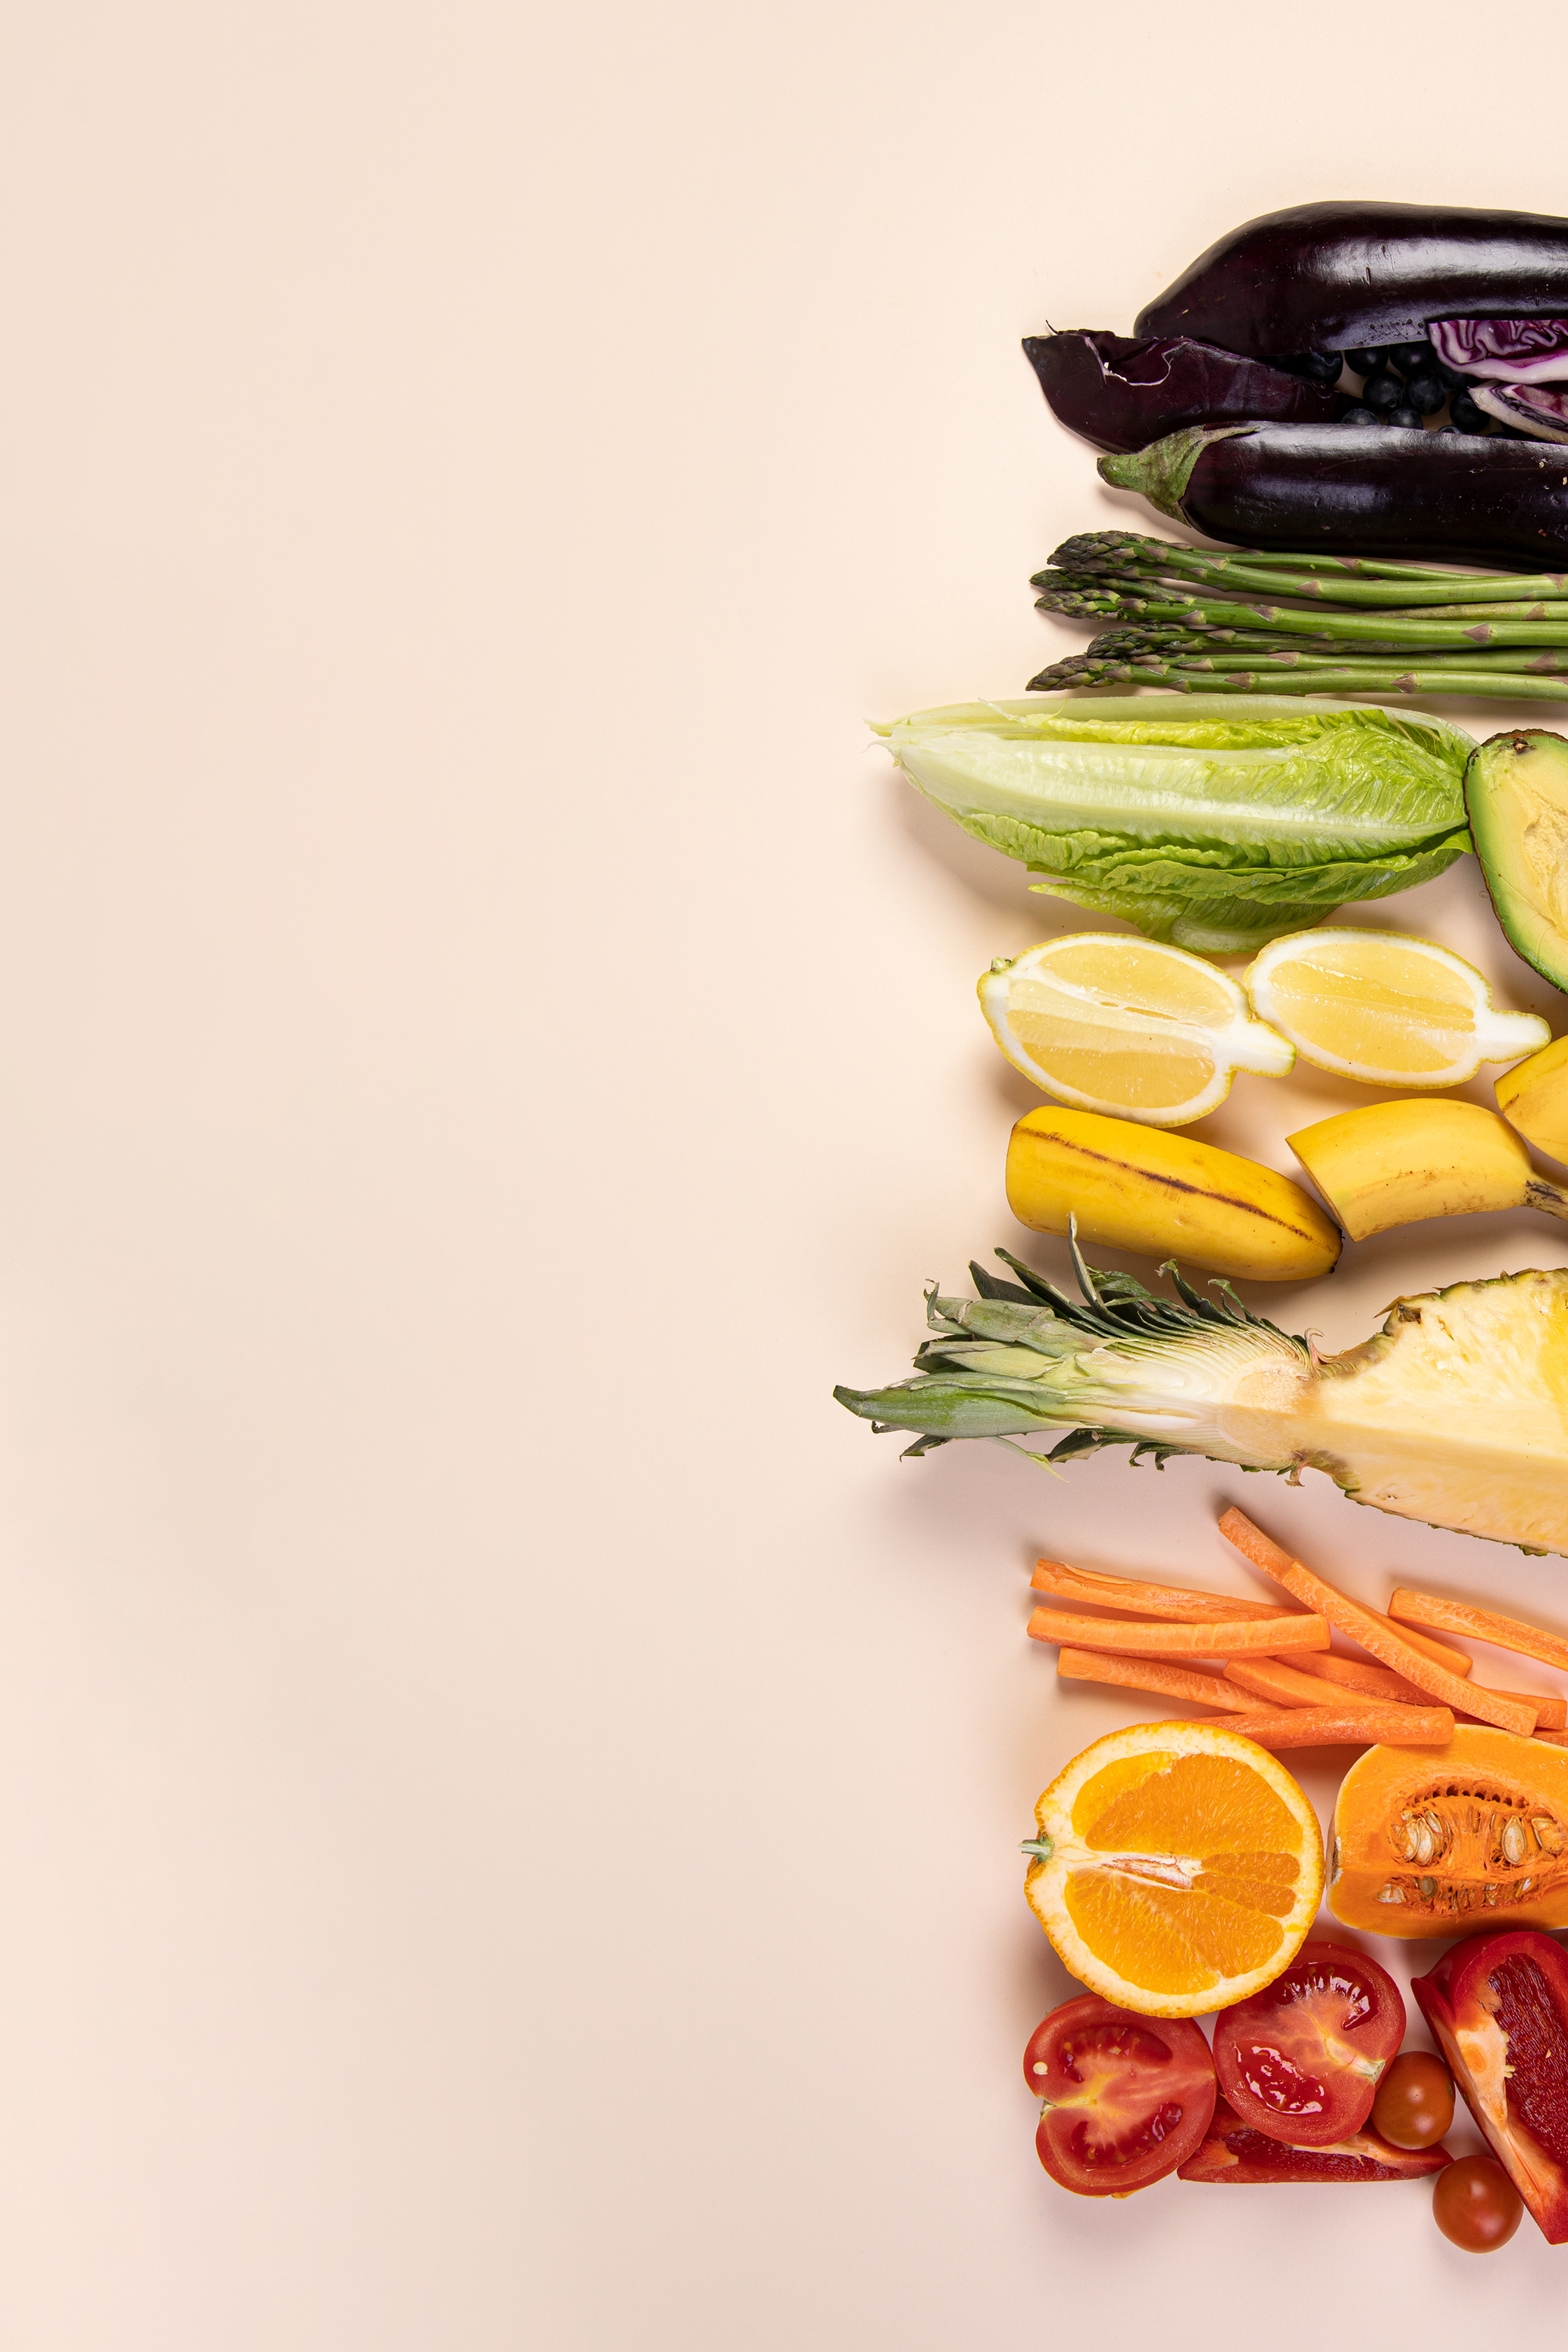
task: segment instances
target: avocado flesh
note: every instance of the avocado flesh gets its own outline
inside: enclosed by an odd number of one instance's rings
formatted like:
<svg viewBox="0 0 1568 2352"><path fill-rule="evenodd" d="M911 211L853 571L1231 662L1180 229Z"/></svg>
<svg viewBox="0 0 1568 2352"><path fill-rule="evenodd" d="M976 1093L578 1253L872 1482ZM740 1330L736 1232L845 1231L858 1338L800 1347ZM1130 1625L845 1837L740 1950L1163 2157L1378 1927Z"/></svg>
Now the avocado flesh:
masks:
<svg viewBox="0 0 1568 2352"><path fill-rule="evenodd" d="M1546 730L1521 728L1494 736L1478 747L1466 767L1465 792L1472 837L1499 921L1516 951L1558 988L1568 992L1568 740Z"/></svg>

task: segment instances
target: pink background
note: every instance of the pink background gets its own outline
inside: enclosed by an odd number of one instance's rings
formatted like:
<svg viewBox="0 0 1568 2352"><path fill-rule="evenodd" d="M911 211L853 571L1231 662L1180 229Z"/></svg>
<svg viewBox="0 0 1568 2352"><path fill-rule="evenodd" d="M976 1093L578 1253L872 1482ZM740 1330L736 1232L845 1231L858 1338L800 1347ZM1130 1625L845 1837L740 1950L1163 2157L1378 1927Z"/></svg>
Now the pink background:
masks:
<svg viewBox="0 0 1568 2352"><path fill-rule="evenodd" d="M1037 2169L1021 2047L1066 1981L1023 1904L1018 1845L1044 1780L1127 1707L1056 1685L1021 1630L1035 1552L1247 1586L1211 1524L1231 1496L1367 1597L1406 1576L1568 1620L1562 1569L1202 1465L1083 1465L1061 1483L985 1448L908 1465L829 1402L832 1381L894 1376L918 1339L921 1282L1017 1234L1000 1195L1003 1142L1023 1101L973 1003L978 971L1067 921L897 782L864 719L1021 685L1050 647L1026 581L1068 530L1134 519L1046 415L1016 339L1050 322L1118 328L1213 236L1250 213L1325 194L1565 205L1548 124L1566 48L1557 11L1122 5L597 8L65 1L11 19L0 58L0 2336L13 2352L745 2352L1212 2341L1245 2329L1289 2352L1347 2323L1390 2352L1556 2321L1565 2263L1526 2230L1486 2264L1444 2248L1418 2187L1068 2201ZM1563 1257L1557 1228L1522 1216L1399 1234L1276 1309L1351 1341L1402 1287ZM1563 1002L1511 961L1469 865L1358 919L1433 929L1560 1023ZM1350 1090L1247 1080L1207 1131L1288 1168L1283 1134Z"/></svg>

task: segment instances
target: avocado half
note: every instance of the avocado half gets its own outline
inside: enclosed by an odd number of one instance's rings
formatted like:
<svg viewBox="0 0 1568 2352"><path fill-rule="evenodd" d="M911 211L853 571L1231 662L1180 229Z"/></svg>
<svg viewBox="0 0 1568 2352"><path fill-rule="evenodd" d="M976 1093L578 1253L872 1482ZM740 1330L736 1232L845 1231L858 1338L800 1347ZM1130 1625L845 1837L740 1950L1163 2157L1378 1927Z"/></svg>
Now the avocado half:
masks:
<svg viewBox="0 0 1568 2352"><path fill-rule="evenodd" d="M1568 739L1543 729L1516 728L1490 737L1472 752L1467 765L1464 786L1471 835L1498 919L1515 950L1558 988L1568 992Z"/></svg>

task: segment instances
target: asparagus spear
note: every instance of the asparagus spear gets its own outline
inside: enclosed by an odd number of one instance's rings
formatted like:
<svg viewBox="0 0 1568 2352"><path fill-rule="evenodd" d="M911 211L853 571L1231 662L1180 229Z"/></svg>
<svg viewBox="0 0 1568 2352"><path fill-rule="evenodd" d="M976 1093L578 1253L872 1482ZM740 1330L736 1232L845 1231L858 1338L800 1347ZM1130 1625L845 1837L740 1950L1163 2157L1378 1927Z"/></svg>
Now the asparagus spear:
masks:
<svg viewBox="0 0 1568 2352"><path fill-rule="evenodd" d="M1324 577L1317 572L1292 568L1296 560L1244 554L1227 555L1128 534L1084 534L1064 542L1050 558L1053 565L1079 574L1125 580L1131 572L1152 582L1172 572L1206 585L1344 605L1406 608L1447 602L1460 593L1470 601L1510 603L1532 596L1562 598L1568 590L1568 574L1466 573L1457 567L1392 567L1394 578ZM1100 554L1100 542L1112 538L1121 543ZM1038 574L1035 585L1047 584Z"/></svg>
<svg viewBox="0 0 1568 2352"><path fill-rule="evenodd" d="M1196 669L1152 659L1136 662L1107 662L1079 655L1046 668L1028 682L1029 692L1119 683L1163 686L1185 692L1410 695L1418 694L1568 701L1568 680L1520 673L1459 669L1415 664L1404 668L1368 661L1269 668L1256 662L1247 669Z"/></svg>
<svg viewBox="0 0 1568 2352"><path fill-rule="evenodd" d="M1461 566L1347 556L1252 550L1217 551L1121 530L1077 534L1062 543L1050 562L1070 570L1103 561L1113 563L1162 562L1194 557L1221 571L1235 565L1291 570L1310 576L1405 580L1419 583L1447 579L1466 584L1478 578L1504 580L1525 585L1519 574L1478 574ZM1564 584L1560 575L1542 575Z"/></svg>
<svg viewBox="0 0 1568 2352"><path fill-rule="evenodd" d="M1420 612L1348 613L1327 609L1301 612L1270 604L1247 604L1195 600L1183 605L1107 592L1079 593L1053 588L1037 600L1037 608L1083 619L1107 614L1254 630L1265 623L1271 633L1332 637L1335 643L1463 649L1492 644L1520 646L1568 645L1568 621L1513 619L1464 621L1434 619Z"/></svg>

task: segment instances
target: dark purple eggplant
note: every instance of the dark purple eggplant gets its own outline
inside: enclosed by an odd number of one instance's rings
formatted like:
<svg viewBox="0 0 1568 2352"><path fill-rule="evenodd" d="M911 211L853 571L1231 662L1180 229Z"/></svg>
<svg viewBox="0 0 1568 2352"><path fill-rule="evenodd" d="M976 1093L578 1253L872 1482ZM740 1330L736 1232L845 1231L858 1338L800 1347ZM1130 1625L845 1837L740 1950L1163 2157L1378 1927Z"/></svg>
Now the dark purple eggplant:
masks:
<svg viewBox="0 0 1568 2352"><path fill-rule="evenodd" d="M1568 450L1543 442L1361 425L1306 425L1247 424L1185 428L1136 454L1102 457L1098 470L1113 486L1138 491L1161 511L1212 539L1250 548L1436 560L1539 571L1568 568Z"/></svg>
<svg viewBox="0 0 1568 2352"><path fill-rule="evenodd" d="M1069 331L1025 339L1023 346L1056 418L1102 450L1132 451L1183 425L1239 418L1317 423L1332 421L1344 404L1337 394L1285 370L1181 336L1136 341L1100 331Z"/></svg>
<svg viewBox="0 0 1568 2352"><path fill-rule="evenodd" d="M1545 215L1357 200L1310 204L1259 217L1223 236L1138 316L1133 331L1141 338L1188 334L1247 355L1359 348L1369 351L1424 337L1430 320L1467 318L1526 319L1568 317L1568 219Z"/></svg>

